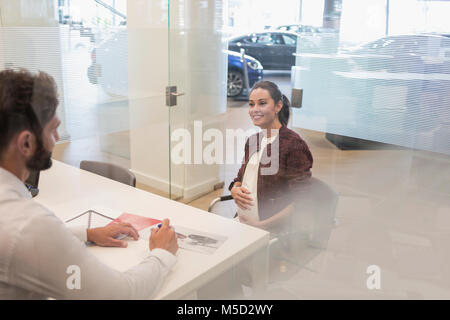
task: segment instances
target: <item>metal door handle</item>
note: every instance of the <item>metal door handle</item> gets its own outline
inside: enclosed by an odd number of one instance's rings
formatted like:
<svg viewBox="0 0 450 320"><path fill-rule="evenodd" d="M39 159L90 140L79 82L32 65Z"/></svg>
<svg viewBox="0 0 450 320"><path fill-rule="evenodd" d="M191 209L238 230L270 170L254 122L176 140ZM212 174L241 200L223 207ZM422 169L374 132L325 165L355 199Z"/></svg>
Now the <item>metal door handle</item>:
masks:
<svg viewBox="0 0 450 320"><path fill-rule="evenodd" d="M177 97L185 95L185 93L177 93L177 87L175 86L168 86L170 87L166 87L166 105L170 107L178 105L177 104Z"/></svg>

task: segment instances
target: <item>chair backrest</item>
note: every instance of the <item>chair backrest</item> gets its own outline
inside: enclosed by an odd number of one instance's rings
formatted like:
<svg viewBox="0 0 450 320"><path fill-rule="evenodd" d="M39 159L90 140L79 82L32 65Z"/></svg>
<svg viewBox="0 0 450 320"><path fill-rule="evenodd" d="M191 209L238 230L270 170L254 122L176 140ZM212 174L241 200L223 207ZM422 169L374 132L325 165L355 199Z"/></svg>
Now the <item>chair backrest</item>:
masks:
<svg viewBox="0 0 450 320"><path fill-rule="evenodd" d="M134 187L136 187L136 178L133 173L132 173L127 169L114 164L106 163L105 162L89 161L83 160L80 164L80 169L88 171L102 176Z"/></svg>
<svg viewBox="0 0 450 320"><path fill-rule="evenodd" d="M310 236L309 245L315 247L322 248L326 248L332 230L335 225L335 216L338 199L338 194L326 183L317 178L313 177L301 184L295 197L295 213L293 216L292 226L295 228L305 228L305 224L307 230L302 230L307 232ZM304 222L309 220L310 224Z"/></svg>

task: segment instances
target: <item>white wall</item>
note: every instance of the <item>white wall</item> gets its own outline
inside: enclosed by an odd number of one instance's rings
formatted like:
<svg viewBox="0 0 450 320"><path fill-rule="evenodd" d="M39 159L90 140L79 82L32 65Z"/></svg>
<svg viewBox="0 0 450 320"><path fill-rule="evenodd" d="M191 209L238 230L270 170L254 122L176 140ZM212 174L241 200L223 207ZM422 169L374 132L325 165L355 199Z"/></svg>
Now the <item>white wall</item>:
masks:
<svg viewBox="0 0 450 320"><path fill-rule="evenodd" d="M397 0L395 1L390 1L389 24L389 30L390 34L421 33L431 32L442 33L447 33L450 29L450 19L448 18L450 14L450 2L446 1L428 1L406 0Z"/></svg>
<svg viewBox="0 0 450 320"><path fill-rule="evenodd" d="M366 0L362 1L358 0L343 0L342 7L341 25L340 32L340 41L346 43L353 44L357 44L361 42L368 42L379 38L385 35L386 27L386 0Z"/></svg>

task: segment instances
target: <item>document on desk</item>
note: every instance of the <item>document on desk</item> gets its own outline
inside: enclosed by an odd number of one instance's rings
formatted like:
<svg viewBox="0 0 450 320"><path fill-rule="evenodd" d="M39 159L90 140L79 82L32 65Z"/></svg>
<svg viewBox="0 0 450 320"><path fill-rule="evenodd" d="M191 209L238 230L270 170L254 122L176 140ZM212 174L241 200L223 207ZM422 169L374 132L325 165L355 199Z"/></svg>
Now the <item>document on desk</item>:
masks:
<svg viewBox="0 0 450 320"><path fill-rule="evenodd" d="M125 223L130 223L137 231L141 231L147 228L152 226L157 225L163 221L155 219L128 213L123 213L117 218L113 221L108 224L124 222Z"/></svg>
<svg viewBox="0 0 450 320"><path fill-rule="evenodd" d="M188 250L210 255L214 253L228 238L222 235L212 234L179 226L174 227L177 237L179 247Z"/></svg>
<svg viewBox="0 0 450 320"><path fill-rule="evenodd" d="M130 223L138 232L141 240L149 240L152 230L159 227L161 220L128 213L123 213L118 217L118 213L110 209L96 207L93 209L87 210L66 221L66 226L84 225L87 229L101 227L115 223L123 222ZM209 255L213 254L228 238L224 236L205 232L180 226L171 226L175 230L178 242L179 248ZM116 238L121 239L126 238L126 235L120 235Z"/></svg>
<svg viewBox="0 0 450 320"><path fill-rule="evenodd" d="M179 248L192 251L198 252L204 254L212 255L228 238L224 236L215 234L208 233L197 230L187 228L179 226L172 226L176 233ZM144 230L140 232L140 236L144 239L150 239L151 230L156 227L154 226Z"/></svg>

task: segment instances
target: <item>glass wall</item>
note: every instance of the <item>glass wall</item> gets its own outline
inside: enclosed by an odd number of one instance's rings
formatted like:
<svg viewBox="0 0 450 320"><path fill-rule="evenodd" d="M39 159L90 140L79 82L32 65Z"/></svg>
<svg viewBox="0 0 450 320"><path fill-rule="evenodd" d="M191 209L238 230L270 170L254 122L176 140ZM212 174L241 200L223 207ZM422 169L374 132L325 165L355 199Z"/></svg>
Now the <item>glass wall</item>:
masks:
<svg viewBox="0 0 450 320"><path fill-rule="evenodd" d="M85 159L113 161L128 167L130 155L128 136L129 124L128 101L126 95L128 89L127 78L127 42L123 35L126 28L126 0L98 1L58 0L40 0L36 1L1 1L2 68L26 68L32 71L42 70L51 74L57 81L61 102L58 111L63 124L60 128L61 143L55 152L58 158L74 165ZM114 47L109 49L105 43L115 43Z"/></svg>
<svg viewBox="0 0 450 320"><path fill-rule="evenodd" d="M450 5L447 1L385 0L303 0L260 3L257 9L251 7L252 1L230 2L230 12L236 11L229 23L229 50L238 52L242 49L262 64L264 80L274 81L290 99L292 89L302 90L302 102L292 109L289 126L307 142L314 159L312 175L331 189L316 185L311 193L299 193L297 198L304 203L297 208L297 234L300 238L289 244L282 244L283 254L273 261L270 287L263 297L291 299L316 298L360 298L365 299L388 298L450 298L450 279L446 272L450 262L448 247L450 216L450 136L449 58L450 27L446 18L450 12ZM232 98L229 91L227 127L253 127L248 114L245 87L240 97ZM236 176L239 165L226 167L226 183ZM381 274L380 286L373 282L375 274ZM277 14L280 10L285 12L285 21L280 21Z"/></svg>
<svg viewBox="0 0 450 320"><path fill-rule="evenodd" d="M231 194L227 187L237 175L242 162L246 137L259 130L249 116L249 89L260 80L274 81L293 104L288 126L306 142L313 156L312 183L293 196L296 204L289 232L272 232L273 242L269 284L265 292L251 292L241 265L225 276L237 283L233 292L218 279L200 291L199 298L252 298L256 299L363 298L450 298L450 143L450 26L447 18L450 14L450 2L411 0L290 0L268 1L255 0L191 1L62 0L0 1L1 17L0 50L1 68L25 68L49 72L56 79L60 94L61 142L54 151L54 158L76 166L84 159L112 162L130 168L137 178L139 188L181 201L206 211L214 198ZM212 211L231 219L236 216L237 206L233 200L219 202ZM168 108L165 91L168 85L176 86L177 104Z"/></svg>
<svg viewBox="0 0 450 320"><path fill-rule="evenodd" d="M445 34L445 24L434 23L417 25L417 21L413 22L401 17L397 2L392 7L383 1L370 1L366 3L359 1L343 1L342 5L341 28L336 40L328 43L322 38L317 48L304 50L301 38L297 52L296 66L293 70L293 86L304 90L303 109L295 112L294 121L303 122L310 129L324 131L333 134L381 142L411 148L449 154L450 150L447 137L449 133L448 86L450 38ZM440 13L445 10L449 11L450 6L437 5L441 11L425 10L429 7L434 8L432 3L425 6L423 2L410 1L413 12L422 20L439 21ZM345 144L349 139L333 136L332 141ZM315 123L305 121L304 117L315 119Z"/></svg>

